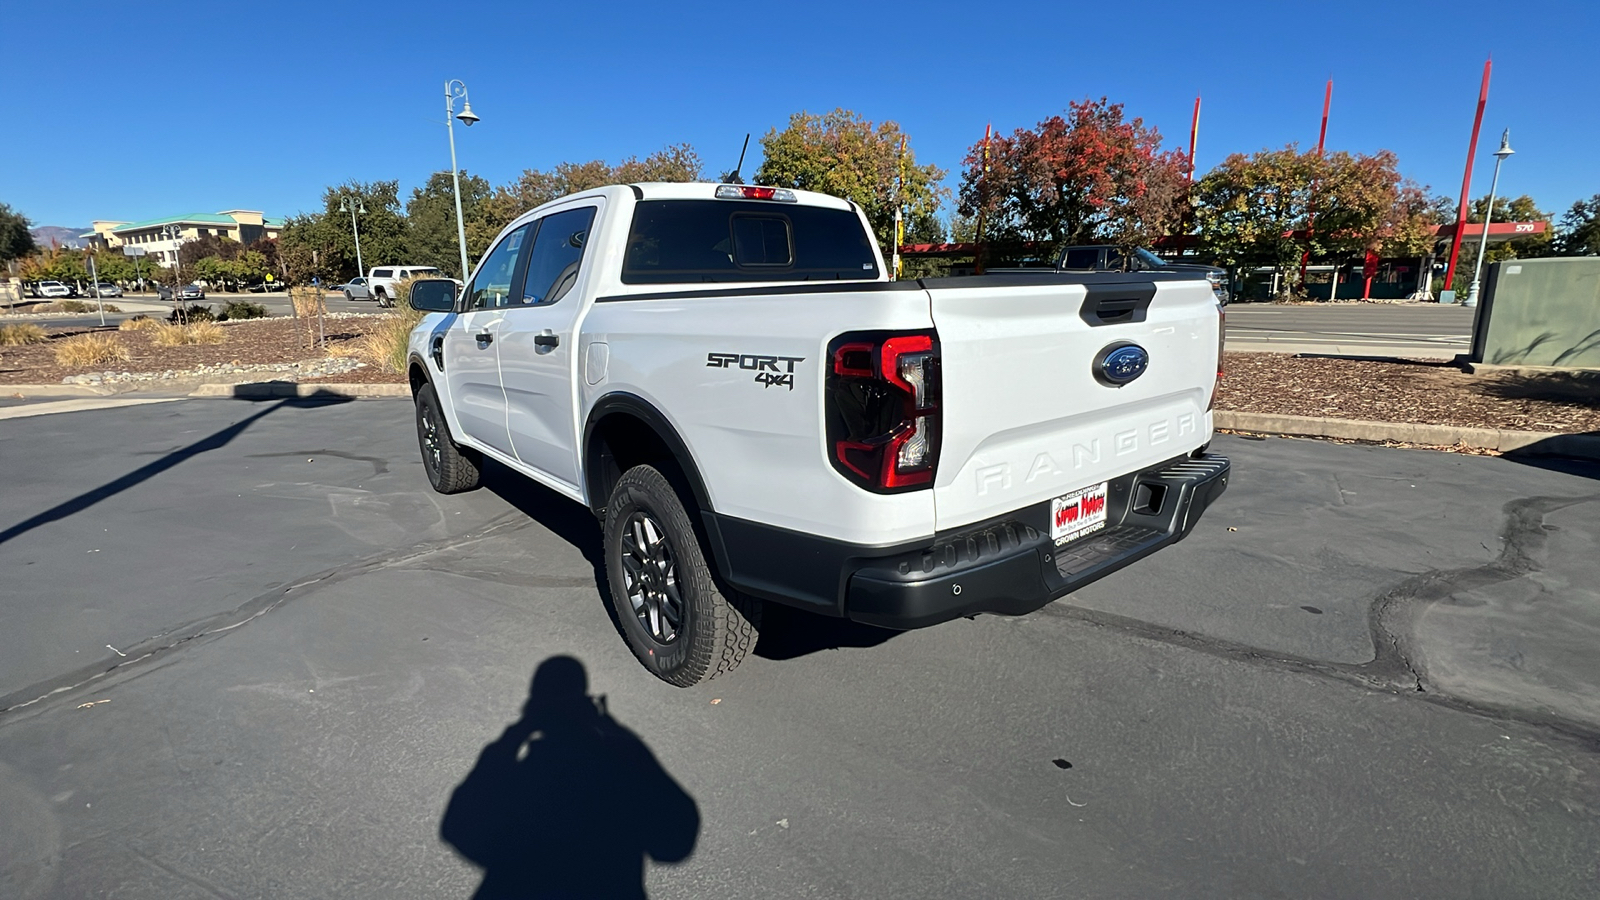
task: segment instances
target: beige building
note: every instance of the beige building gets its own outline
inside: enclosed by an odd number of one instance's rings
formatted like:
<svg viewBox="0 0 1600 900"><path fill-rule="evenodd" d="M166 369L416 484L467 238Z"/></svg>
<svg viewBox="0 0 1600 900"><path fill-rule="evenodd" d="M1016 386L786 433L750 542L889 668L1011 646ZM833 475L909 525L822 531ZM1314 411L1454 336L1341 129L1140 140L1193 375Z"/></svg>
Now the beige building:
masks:
<svg viewBox="0 0 1600 900"><path fill-rule="evenodd" d="M259 211L243 210L227 210L214 214L194 214L137 222L98 220L93 222L91 231L81 235L91 246L112 249L128 246L142 248L150 260L170 269L177 262L177 249L182 243L208 236L217 236L247 245L263 238L276 239L282 228L281 220L269 218Z"/></svg>

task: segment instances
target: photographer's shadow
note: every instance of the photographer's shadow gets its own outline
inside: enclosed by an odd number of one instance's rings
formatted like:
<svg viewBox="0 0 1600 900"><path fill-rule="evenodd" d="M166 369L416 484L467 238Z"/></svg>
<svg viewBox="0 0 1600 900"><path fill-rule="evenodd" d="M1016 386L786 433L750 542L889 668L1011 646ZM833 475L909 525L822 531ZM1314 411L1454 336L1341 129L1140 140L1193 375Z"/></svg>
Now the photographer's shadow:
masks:
<svg viewBox="0 0 1600 900"><path fill-rule="evenodd" d="M644 898L645 861L680 862L693 852L701 823L696 803L661 766L643 741L605 712L604 698L590 698L583 664L568 656L555 656L538 666L521 718L482 751L474 769L454 791L440 827L441 838L485 872L474 898Z"/></svg>

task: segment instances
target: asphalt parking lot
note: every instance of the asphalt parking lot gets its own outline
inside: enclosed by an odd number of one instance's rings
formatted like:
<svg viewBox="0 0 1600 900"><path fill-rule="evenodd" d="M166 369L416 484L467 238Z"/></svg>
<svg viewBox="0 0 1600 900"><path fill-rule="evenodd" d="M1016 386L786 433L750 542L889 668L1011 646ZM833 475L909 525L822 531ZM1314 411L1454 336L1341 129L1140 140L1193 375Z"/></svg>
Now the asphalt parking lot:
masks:
<svg viewBox="0 0 1600 900"><path fill-rule="evenodd" d="M0 510L0 897L468 897L488 869L520 892L646 886L651 897L1594 897L1600 866L1600 466L1223 436L1214 447L1236 461L1231 487L1187 541L1026 618L982 617L900 634L779 612L742 668L697 690L676 690L649 677L629 655L598 598L598 529L585 510L492 468L485 491L445 498L426 489L406 402L180 401L0 421L0 461L11 474ZM590 752L596 728L627 752ZM541 733L520 765L513 745Z"/></svg>

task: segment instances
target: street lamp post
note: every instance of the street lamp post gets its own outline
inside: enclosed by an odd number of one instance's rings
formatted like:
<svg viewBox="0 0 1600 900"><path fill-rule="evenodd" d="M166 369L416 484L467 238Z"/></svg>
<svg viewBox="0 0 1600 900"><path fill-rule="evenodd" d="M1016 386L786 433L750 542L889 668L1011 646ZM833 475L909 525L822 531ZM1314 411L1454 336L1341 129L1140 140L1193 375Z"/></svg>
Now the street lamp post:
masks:
<svg viewBox="0 0 1600 900"><path fill-rule="evenodd" d="M358 211L361 215L366 213L363 202L359 196L352 194L345 198L341 197L340 210L350 212L352 220L352 225L358 264L358 276L365 276L366 272L362 258L359 235L359 231L356 218Z"/></svg>
<svg viewBox="0 0 1600 900"><path fill-rule="evenodd" d="M1480 286L1481 271L1489 234L1489 227L1492 221L1493 205L1496 194L1500 168L1505 159L1514 153L1509 144L1509 128L1503 132L1500 148L1494 154L1496 160L1482 234L1480 239L1475 269L1467 298L1462 305L1466 307L1476 307Z"/></svg>
<svg viewBox="0 0 1600 900"><path fill-rule="evenodd" d="M458 80L448 80L445 85L444 91L447 103L447 117L446 121L450 146L455 209L458 231L458 244L460 256L461 278L465 282L469 275L467 254L465 244L464 223L461 204L459 180L453 132L453 118L459 118L468 128L480 119L472 111L465 84ZM463 108L460 114L455 114L455 100L459 96L463 101Z"/></svg>
<svg viewBox="0 0 1600 900"><path fill-rule="evenodd" d="M180 256L182 241L181 228L175 224L169 224L162 227L160 231L172 244L172 256L174 276L172 299L174 306L174 313L180 322L184 319L180 306L180 300L181 260Z"/></svg>

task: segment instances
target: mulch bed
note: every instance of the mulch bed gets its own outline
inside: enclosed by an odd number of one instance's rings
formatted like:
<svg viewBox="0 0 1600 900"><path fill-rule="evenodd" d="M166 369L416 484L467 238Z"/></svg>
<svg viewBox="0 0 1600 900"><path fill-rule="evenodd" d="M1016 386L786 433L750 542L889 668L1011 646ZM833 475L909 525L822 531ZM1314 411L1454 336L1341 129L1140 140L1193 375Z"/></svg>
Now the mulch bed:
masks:
<svg viewBox="0 0 1600 900"><path fill-rule="evenodd" d="M1216 406L1221 409L1245 412L1547 432L1600 432L1600 377L1590 373L1520 375L1505 373L1469 375L1445 362L1417 360L1376 361L1293 356L1267 353L1226 353L1225 374Z"/></svg>
<svg viewBox="0 0 1600 900"><path fill-rule="evenodd" d="M291 363L322 356L322 352L307 347L304 325L288 317L223 322L227 337L223 344L156 347L147 331L102 330L116 334L130 351L131 360L84 367L63 367L55 364L54 343L73 335L102 329L85 325L51 330L51 340L43 344L0 347L0 384L58 384L67 376L107 371L144 373L184 370L206 365ZM376 318L369 316L341 316L324 320L325 333L329 346L344 344L361 336Z"/></svg>

